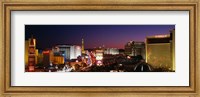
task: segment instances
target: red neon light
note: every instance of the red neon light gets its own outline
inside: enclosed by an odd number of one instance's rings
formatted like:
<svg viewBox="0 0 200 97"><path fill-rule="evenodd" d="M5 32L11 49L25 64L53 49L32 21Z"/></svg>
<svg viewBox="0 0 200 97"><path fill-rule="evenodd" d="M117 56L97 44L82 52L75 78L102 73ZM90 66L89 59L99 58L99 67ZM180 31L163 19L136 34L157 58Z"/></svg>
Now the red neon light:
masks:
<svg viewBox="0 0 200 97"><path fill-rule="evenodd" d="M43 51L43 54L49 54L49 51Z"/></svg>

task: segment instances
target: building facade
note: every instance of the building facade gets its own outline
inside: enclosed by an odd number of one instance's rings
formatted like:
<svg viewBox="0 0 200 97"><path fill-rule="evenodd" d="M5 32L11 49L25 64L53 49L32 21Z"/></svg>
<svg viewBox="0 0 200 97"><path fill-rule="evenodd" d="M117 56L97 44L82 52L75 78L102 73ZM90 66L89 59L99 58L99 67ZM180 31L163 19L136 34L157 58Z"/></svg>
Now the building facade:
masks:
<svg viewBox="0 0 200 97"><path fill-rule="evenodd" d="M25 40L25 67L29 66L28 65L28 61L29 51L29 40Z"/></svg>
<svg viewBox="0 0 200 97"><path fill-rule="evenodd" d="M38 49L36 49L36 39L32 38L34 39L29 38L31 39L25 40L25 65L27 68L28 64L28 58L29 60L28 56L29 58L29 53L30 53L29 51L30 47L32 49L33 48L35 53L35 64L38 64L38 57L37 59L38 55ZM33 42L32 43L34 44L31 44L31 42L32 40ZM32 47L31 47L31 46L32 46Z"/></svg>
<svg viewBox="0 0 200 97"><path fill-rule="evenodd" d="M54 55L53 64L60 65L60 64L64 64L65 63L64 56L60 55Z"/></svg>
<svg viewBox="0 0 200 97"><path fill-rule="evenodd" d="M96 59L96 63L98 66L103 65L103 60L104 50L102 49L97 49L95 52Z"/></svg>
<svg viewBox="0 0 200 97"><path fill-rule="evenodd" d="M83 56L85 53L84 43L84 39L82 37L82 43L81 52Z"/></svg>
<svg viewBox="0 0 200 97"><path fill-rule="evenodd" d="M78 56L81 56L81 47L77 45L56 45L55 48L56 46L57 50L53 50L55 54L56 53L58 52L62 53L63 57L64 55L65 60L76 59L77 59Z"/></svg>
<svg viewBox="0 0 200 97"><path fill-rule="evenodd" d="M155 68L165 68L172 71L175 71L175 29L174 29L170 31L172 33L165 35L160 35L150 36L146 38L146 61L147 63L152 65Z"/></svg>
<svg viewBox="0 0 200 97"><path fill-rule="evenodd" d="M43 61L42 59L43 63L42 61L43 66L48 67L50 64L51 63L53 62L54 58L53 52L50 50L45 50L42 52L43 56Z"/></svg>
<svg viewBox="0 0 200 97"><path fill-rule="evenodd" d="M114 55L119 54L119 49L115 48L108 48L104 49L104 54L109 54Z"/></svg>
<svg viewBox="0 0 200 97"><path fill-rule="evenodd" d="M36 38L35 40L32 36L29 40L28 45L29 49L28 47L28 71L30 72L34 72L35 70L36 60L37 56L36 55Z"/></svg>
<svg viewBox="0 0 200 97"><path fill-rule="evenodd" d="M141 55L145 60L145 43L143 42L138 42L132 41L128 42L125 46L125 53L124 51L125 55L132 56L136 56Z"/></svg>

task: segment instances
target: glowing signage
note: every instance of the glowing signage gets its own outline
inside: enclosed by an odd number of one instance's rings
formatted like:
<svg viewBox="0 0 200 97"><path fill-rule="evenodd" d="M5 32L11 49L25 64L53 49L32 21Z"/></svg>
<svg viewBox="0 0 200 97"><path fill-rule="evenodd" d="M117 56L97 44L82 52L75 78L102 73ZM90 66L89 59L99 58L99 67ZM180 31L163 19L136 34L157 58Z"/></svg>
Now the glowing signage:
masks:
<svg viewBox="0 0 200 97"><path fill-rule="evenodd" d="M169 37L169 35L156 35L155 38L164 38Z"/></svg>
<svg viewBox="0 0 200 97"><path fill-rule="evenodd" d="M43 54L49 54L49 51L43 51Z"/></svg>

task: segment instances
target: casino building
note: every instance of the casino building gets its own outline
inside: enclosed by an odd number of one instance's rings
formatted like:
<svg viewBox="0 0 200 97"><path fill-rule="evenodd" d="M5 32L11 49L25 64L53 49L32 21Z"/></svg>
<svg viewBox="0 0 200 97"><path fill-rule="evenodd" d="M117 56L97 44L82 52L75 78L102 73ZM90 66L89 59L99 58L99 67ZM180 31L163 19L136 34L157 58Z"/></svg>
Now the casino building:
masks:
<svg viewBox="0 0 200 97"><path fill-rule="evenodd" d="M28 69L29 72L34 72L35 70L35 66L37 63L37 52L35 52L39 50L36 50L36 39L33 38L33 36L29 39L28 43L27 44L27 41L25 45L26 45L28 44ZM25 58L26 56L27 50L26 52L25 50ZM24 47L27 47L27 46L26 46ZM27 48L25 48L26 50ZM26 58L25 59L26 61Z"/></svg>
<svg viewBox="0 0 200 97"><path fill-rule="evenodd" d="M58 53L62 53L62 56L64 56L65 60L77 59L78 56L81 56L81 52L82 50L80 46L76 45L70 45L64 44L62 45L56 45L52 50L55 56L57 52Z"/></svg>
<svg viewBox="0 0 200 97"><path fill-rule="evenodd" d="M115 55L119 54L119 49L115 48L108 48L104 49L104 54L108 54Z"/></svg>
<svg viewBox="0 0 200 97"><path fill-rule="evenodd" d="M146 61L147 63L152 65L154 69L155 68L166 68L172 71L175 71L175 29L171 30L170 29L170 34L164 35L160 35L150 36L146 37Z"/></svg>
<svg viewBox="0 0 200 97"><path fill-rule="evenodd" d="M145 59L145 43L143 42L129 41L125 46L125 53L124 51L125 55L131 56L135 56L140 55Z"/></svg>

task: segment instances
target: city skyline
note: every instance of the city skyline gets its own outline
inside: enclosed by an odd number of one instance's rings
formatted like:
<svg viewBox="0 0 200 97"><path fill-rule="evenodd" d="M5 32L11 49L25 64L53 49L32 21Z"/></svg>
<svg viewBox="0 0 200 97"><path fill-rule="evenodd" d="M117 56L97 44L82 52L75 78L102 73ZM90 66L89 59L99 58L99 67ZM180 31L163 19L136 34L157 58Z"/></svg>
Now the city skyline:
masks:
<svg viewBox="0 0 200 97"><path fill-rule="evenodd" d="M169 30L174 29L175 29L175 25L25 25L25 38L26 40L31 37L32 34L37 41L37 48L41 49L50 48L58 44L65 44L80 45L81 47L81 39L84 38L85 46L86 49L102 46L104 45L107 48L115 48L124 49L124 45L129 41L137 41L144 42L144 41L147 36L160 35L165 34L169 34Z"/></svg>

